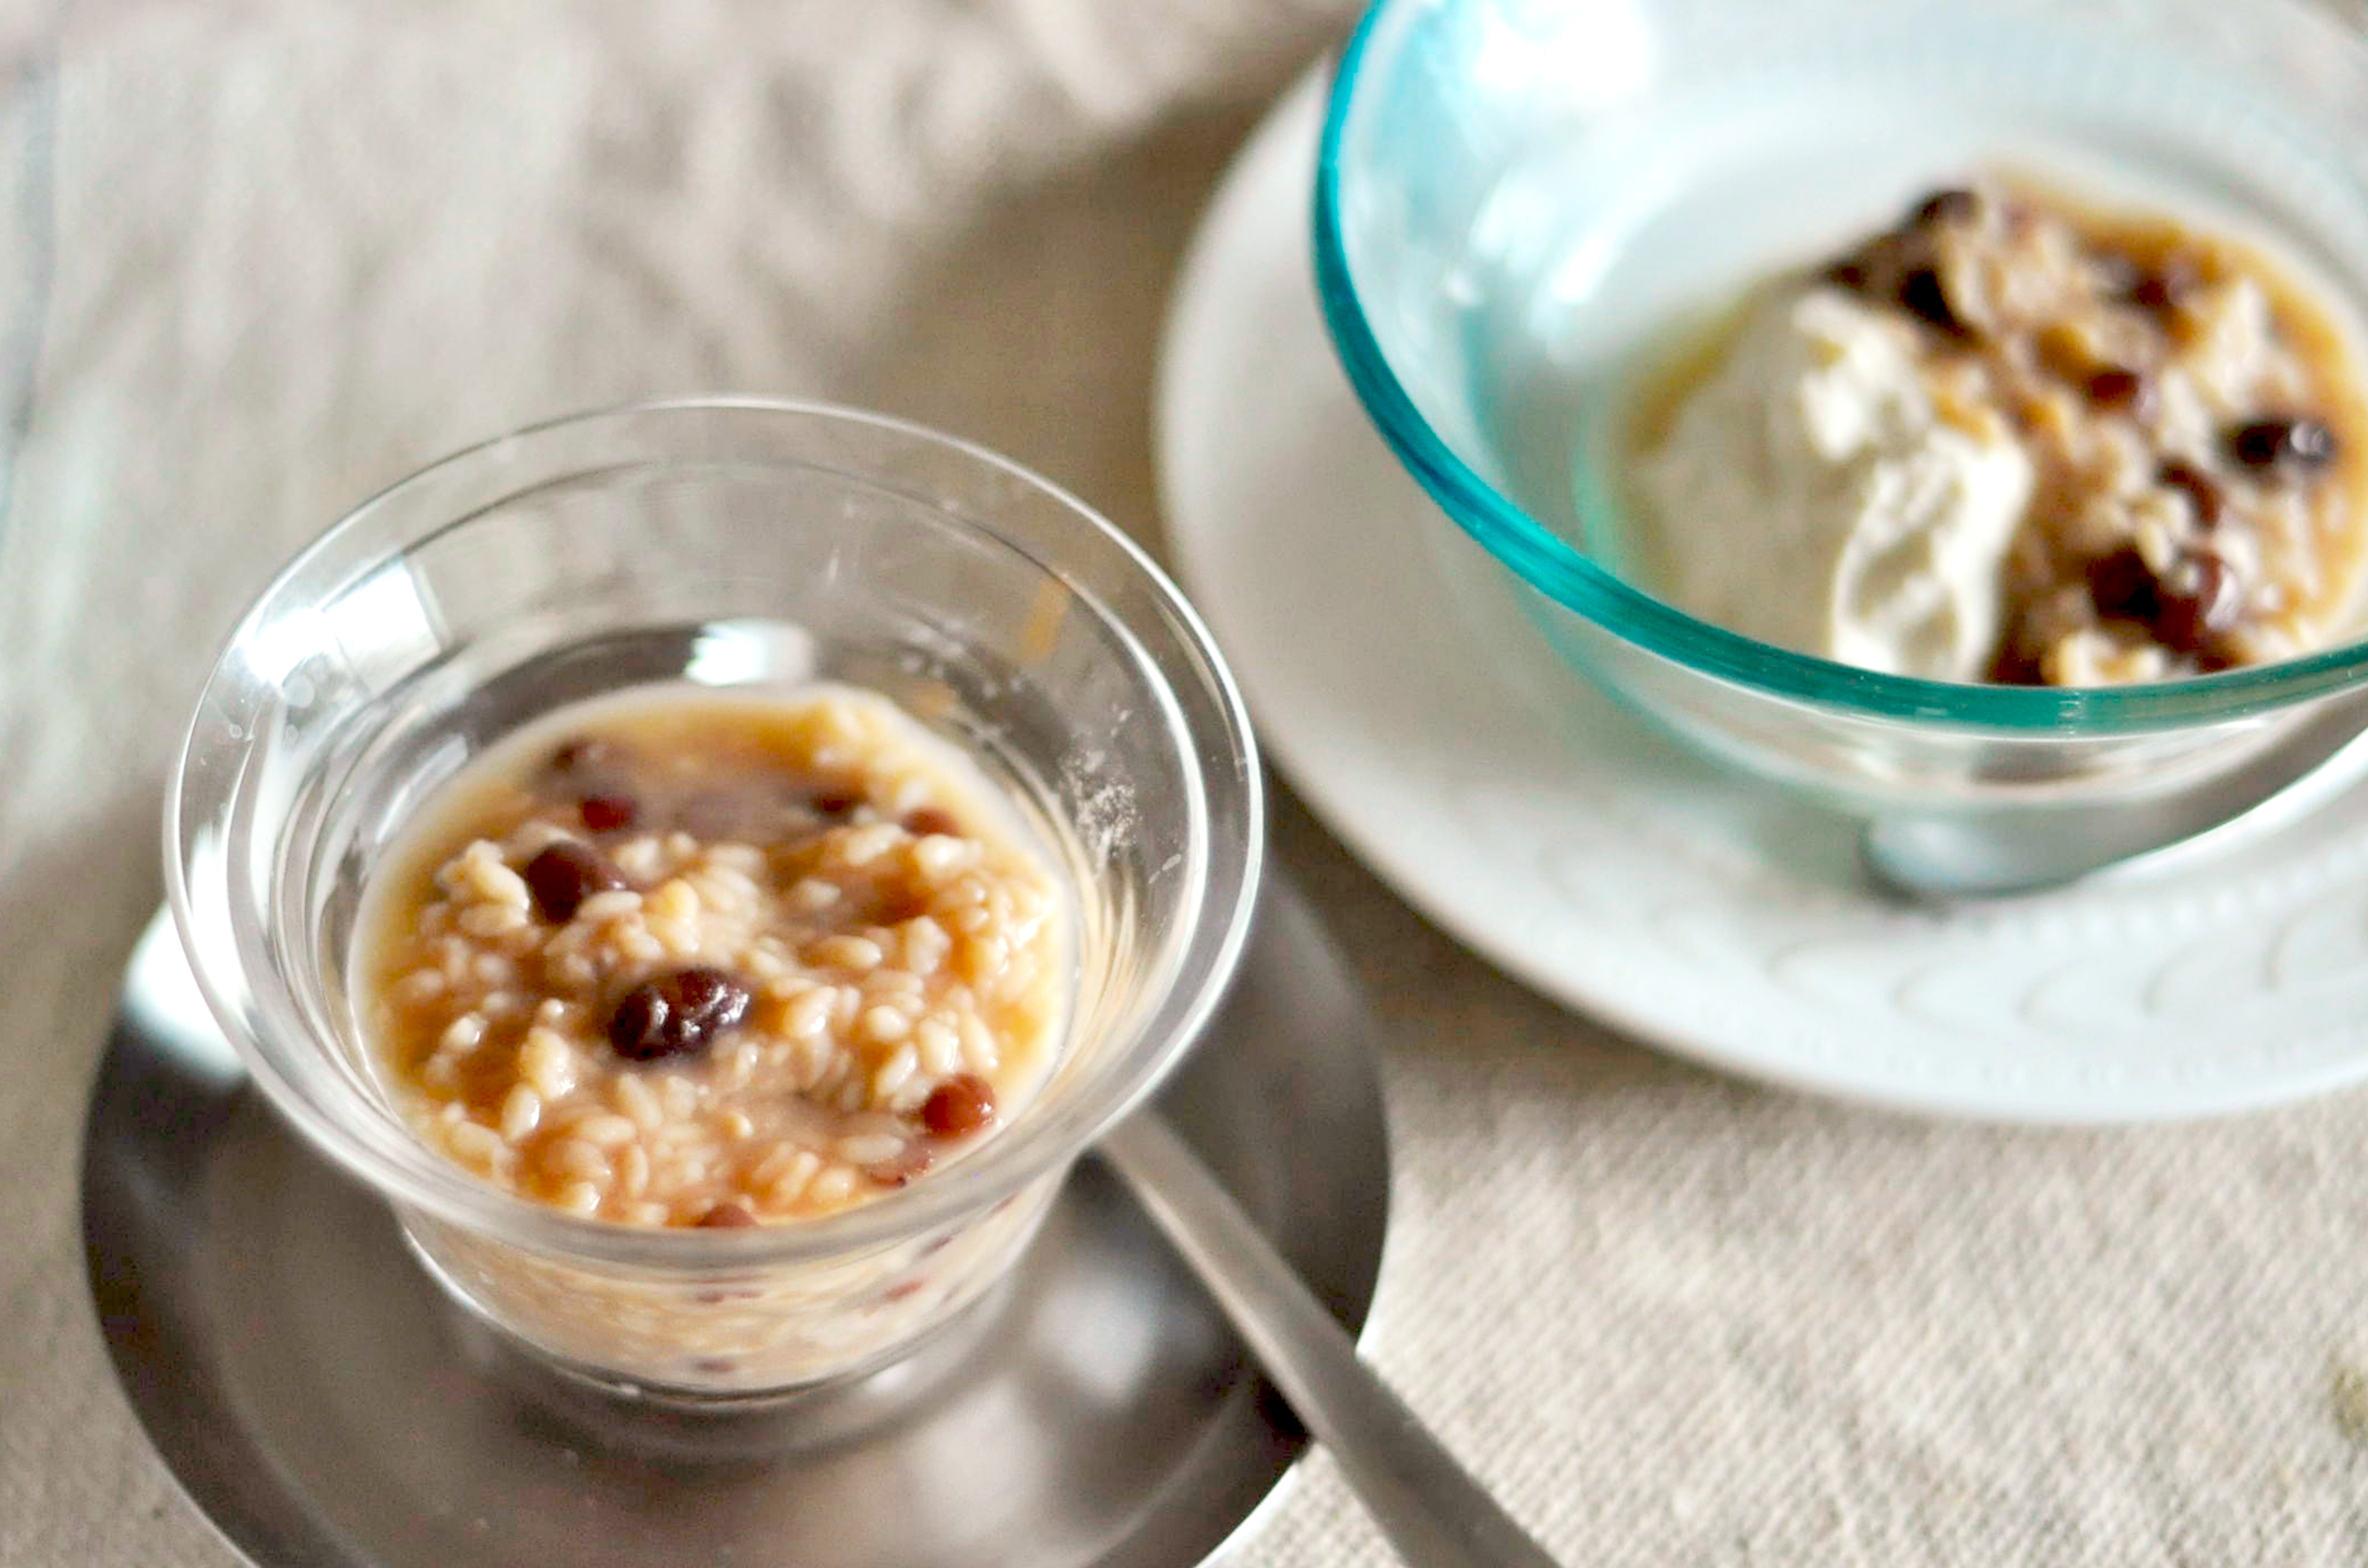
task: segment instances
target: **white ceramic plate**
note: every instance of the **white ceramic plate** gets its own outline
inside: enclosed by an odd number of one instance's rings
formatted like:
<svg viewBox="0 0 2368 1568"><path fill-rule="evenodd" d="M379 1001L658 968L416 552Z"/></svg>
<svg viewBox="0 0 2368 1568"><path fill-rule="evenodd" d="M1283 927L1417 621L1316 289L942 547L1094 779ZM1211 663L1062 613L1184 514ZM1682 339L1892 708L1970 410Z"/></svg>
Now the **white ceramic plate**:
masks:
<svg viewBox="0 0 2368 1568"><path fill-rule="evenodd" d="M1322 84L1311 78L1281 102L1227 176L1188 258L1168 321L1156 419L1163 495L1176 561L1240 676L1271 751L1326 824L1425 915L1539 991L1688 1056L1779 1083L1918 1111L2039 1121L2110 1121L2208 1114L2289 1100L2368 1077L2368 790L2353 790L2305 821L2244 843L2239 857L1946 914L1892 904L1861 886L1847 826L1701 764L1617 710L1562 666L1519 617L1494 564L1443 520L1373 433L1330 354L1309 277L1308 213Z"/></svg>

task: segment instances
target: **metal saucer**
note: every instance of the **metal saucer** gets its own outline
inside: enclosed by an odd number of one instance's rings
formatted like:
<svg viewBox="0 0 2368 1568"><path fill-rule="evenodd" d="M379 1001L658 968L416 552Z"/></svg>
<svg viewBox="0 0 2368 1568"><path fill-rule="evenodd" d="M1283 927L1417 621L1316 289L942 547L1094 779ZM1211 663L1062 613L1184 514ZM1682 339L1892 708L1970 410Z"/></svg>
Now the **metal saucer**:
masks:
<svg viewBox="0 0 2368 1568"><path fill-rule="evenodd" d="M158 919L137 948L88 1118L83 1176L84 1229L94 1302L129 1401L179 1483L230 1542L256 1562L451 1568L721 1563L804 1568L1195 1564L1220 1548L1281 1481L1307 1441L1203 1293L1106 1172L1084 1161L1009 1286L920 1356L815 1407L707 1416L639 1405L543 1372L450 1307L405 1251L388 1210L282 1131L204 1013L166 921ZM1387 1147L1368 1020L1338 955L1296 894L1270 881L1235 991L1164 1099L1168 1114L1345 1324L1360 1328L1371 1301L1386 1225Z"/></svg>

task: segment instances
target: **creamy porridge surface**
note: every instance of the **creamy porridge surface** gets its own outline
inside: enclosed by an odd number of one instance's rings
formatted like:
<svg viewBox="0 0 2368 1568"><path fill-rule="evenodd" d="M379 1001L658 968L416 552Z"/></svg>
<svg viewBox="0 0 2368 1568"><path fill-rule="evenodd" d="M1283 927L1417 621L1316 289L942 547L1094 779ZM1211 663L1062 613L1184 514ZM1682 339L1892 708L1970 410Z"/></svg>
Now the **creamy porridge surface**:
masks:
<svg viewBox="0 0 2368 1568"><path fill-rule="evenodd" d="M2257 247L2169 216L2105 213L2035 187L1995 180L1931 194L1893 228L1758 296L1715 363L1679 364L1645 401L1635 474L1650 538L1644 572L1685 608L1762 639L1857 665L1942 679L2083 686L2157 679L2289 657L2340 639L2355 628L2368 523L2368 411L2357 347L2328 300Z"/></svg>
<svg viewBox="0 0 2368 1568"><path fill-rule="evenodd" d="M741 1226L825 1214L888 1192L959 1157L1021 1111L1057 1051L1071 985L1067 904L1010 804L981 773L884 698L846 687L767 697L673 692L608 700L542 722L472 765L422 811L372 886L356 986L363 1022L393 1097L425 1141L503 1188L577 1213L643 1225Z"/></svg>

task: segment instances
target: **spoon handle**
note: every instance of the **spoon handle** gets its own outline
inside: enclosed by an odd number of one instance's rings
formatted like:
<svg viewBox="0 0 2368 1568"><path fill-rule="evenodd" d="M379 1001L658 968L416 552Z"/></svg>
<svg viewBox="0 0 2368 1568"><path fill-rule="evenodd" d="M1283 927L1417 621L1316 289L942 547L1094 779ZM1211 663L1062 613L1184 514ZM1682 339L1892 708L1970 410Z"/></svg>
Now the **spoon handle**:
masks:
<svg viewBox="0 0 2368 1568"><path fill-rule="evenodd" d="M1102 1141L1098 1150L1205 1284L1302 1421L1332 1452L1350 1483L1404 1560L1418 1568L1554 1568L1554 1560L1511 1519L1398 1398L1358 1358L1352 1340L1259 1233L1191 1150L1153 1112L1133 1116Z"/></svg>

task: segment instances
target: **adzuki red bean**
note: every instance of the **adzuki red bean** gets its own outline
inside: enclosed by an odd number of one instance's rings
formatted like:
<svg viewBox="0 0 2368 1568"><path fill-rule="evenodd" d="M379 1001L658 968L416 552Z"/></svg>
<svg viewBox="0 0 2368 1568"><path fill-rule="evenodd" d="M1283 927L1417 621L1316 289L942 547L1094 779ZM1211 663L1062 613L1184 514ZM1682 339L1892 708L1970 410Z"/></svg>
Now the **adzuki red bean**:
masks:
<svg viewBox="0 0 2368 1568"><path fill-rule="evenodd" d="M546 846L529 860L522 874L537 907L546 920L561 926L571 920L586 899L600 892L626 890L632 884L620 869L592 847L574 841L561 841Z"/></svg>
<svg viewBox="0 0 2368 1568"><path fill-rule="evenodd" d="M935 1136L951 1139L967 1136L989 1125L996 1110L992 1088L983 1078L968 1074L950 1077L931 1093L921 1108L921 1120L928 1131Z"/></svg>
<svg viewBox="0 0 2368 1568"><path fill-rule="evenodd" d="M906 831L917 836L925 836L936 835L957 835L962 833L962 824L952 813L937 807L923 807L906 814L903 824Z"/></svg>
<svg viewBox="0 0 2368 1568"><path fill-rule="evenodd" d="M632 988L620 999L610 1016L608 1033L612 1048L631 1061L651 1061L703 1049L744 1019L752 997L747 988L728 973L710 968L688 968L659 976Z"/></svg>
<svg viewBox="0 0 2368 1568"><path fill-rule="evenodd" d="M2321 421L2306 417L2256 420L2238 426L2228 434L2228 449L2237 461L2254 469L2279 467L2313 472L2333 462L2339 448L2333 432Z"/></svg>
<svg viewBox="0 0 2368 1568"><path fill-rule="evenodd" d="M631 827L640 817L640 804L632 796L618 793L597 793L585 796L579 802L578 811L585 826L590 831L603 833Z"/></svg>
<svg viewBox="0 0 2368 1568"><path fill-rule="evenodd" d="M704 1212L696 1223L702 1228L749 1228L759 1224L757 1217L747 1206L735 1200L715 1203Z"/></svg>

